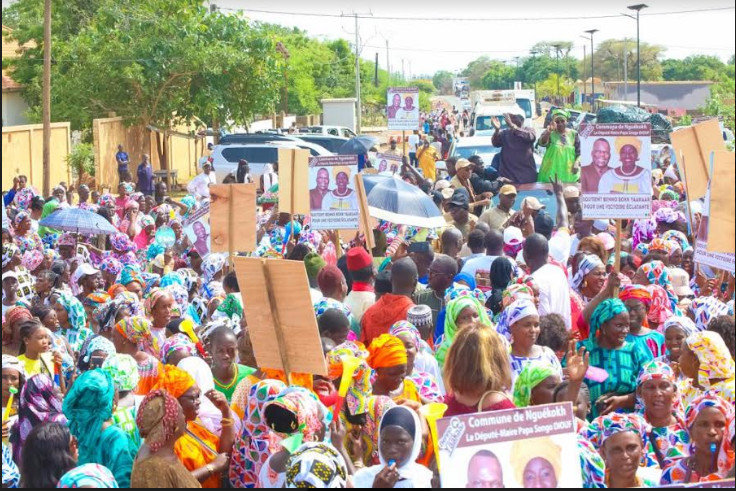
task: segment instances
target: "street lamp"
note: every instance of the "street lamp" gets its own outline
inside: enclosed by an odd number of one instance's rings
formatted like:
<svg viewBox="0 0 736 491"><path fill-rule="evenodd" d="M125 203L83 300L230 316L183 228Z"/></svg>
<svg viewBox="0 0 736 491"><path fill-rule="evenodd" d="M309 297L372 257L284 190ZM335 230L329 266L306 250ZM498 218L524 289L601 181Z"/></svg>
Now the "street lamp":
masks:
<svg viewBox="0 0 736 491"><path fill-rule="evenodd" d="M591 43L591 82L592 88L591 95L592 93L591 100L591 109L594 110L595 108L595 92L594 69L594 46L593 37L595 33L600 30L594 29L583 31L589 34L589 38Z"/></svg>
<svg viewBox="0 0 736 491"><path fill-rule="evenodd" d="M645 4L637 4L626 7L629 9L636 11L636 17L627 14L623 14L627 16L635 19L637 24L637 106L641 108L641 74L640 51L640 21L640 11L649 6Z"/></svg>
<svg viewBox="0 0 736 491"><path fill-rule="evenodd" d="M554 44L552 45L556 50L556 69L558 77L557 78L557 101L559 105L561 97L560 90L560 75L561 77L560 70L560 58L559 60L561 44Z"/></svg>
<svg viewBox="0 0 736 491"><path fill-rule="evenodd" d="M532 68L534 72L533 76L533 80L535 95L535 99L536 97L537 88L536 85L537 80L536 69L536 56L539 52L535 50L533 50L529 53L533 56Z"/></svg>

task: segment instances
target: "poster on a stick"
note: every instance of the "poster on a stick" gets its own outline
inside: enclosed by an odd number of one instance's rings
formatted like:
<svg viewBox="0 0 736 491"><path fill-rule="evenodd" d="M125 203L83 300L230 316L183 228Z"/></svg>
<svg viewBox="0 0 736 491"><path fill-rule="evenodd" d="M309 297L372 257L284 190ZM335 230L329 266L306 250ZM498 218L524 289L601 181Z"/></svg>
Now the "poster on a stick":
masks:
<svg viewBox="0 0 736 491"><path fill-rule="evenodd" d="M356 186L356 177L358 173L358 160L356 155L336 155L334 156L312 157L309 161L309 194L311 221L313 230L355 230L359 229L360 211L360 202Z"/></svg>
<svg viewBox="0 0 736 491"><path fill-rule="evenodd" d="M389 130L405 130L412 131L419 127L419 90L415 87L389 87L387 93L387 117Z"/></svg>
<svg viewBox="0 0 736 491"><path fill-rule="evenodd" d="M377 154L375 160L375 166L380 174L394 175L400 172L403 161L401 156L388 154Z"/></svg>
<svg viewBox="0 0 736 491"><path fill-rule="evenodd" d="M651 125L647 123L614 123L610 124L596 124L583 126L580 132L581 154L581 205L585 219L648 219L651 214L652 189L650 155L651 151Z"/></svg>
<svg viewBox="0 0 736 491"><path fill-rule="evenodd" d="M194 248L201 257L207 255L211 250L210 208L210 203L206 202L190 216L182 221L183 230Z"/></svg>
<svg viewBox="0 0 736 491"><path fill-rule="evenodd" d="M287 373L305 373L326 376L327 370L317 323L309 291L309 284L303 264L297 261L268 260L238 256L233 259L236 273L241 290L250 338L252 342L257 363L259 368L281 370Z"/></svg>
<svg viewBox="0 0 736 491"><path fill-rule="evenodd" d="M567 402L547 405L457 416L440 419L437 423L439 446L440 476L442 488L523 488L547 487L552 488L582 488L582 478L579 465L579 452L572 404Z"/></svg>

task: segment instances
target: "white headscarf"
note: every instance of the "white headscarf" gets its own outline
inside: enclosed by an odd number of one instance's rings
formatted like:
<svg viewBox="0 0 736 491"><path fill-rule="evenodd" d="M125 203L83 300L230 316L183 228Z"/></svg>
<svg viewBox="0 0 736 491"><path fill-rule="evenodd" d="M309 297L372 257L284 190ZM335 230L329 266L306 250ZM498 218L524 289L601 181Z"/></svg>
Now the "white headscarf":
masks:
<svg viewBox="0 0 736 491"><path fill-rule="evenodd" d="M397 411L403 411L410 415L414 422L413 447L410 457L402 464L398 468L400 479L393 488L432 488L433 473L426 467L415 462L421 452L422 436L422 427L418 416L415 411L403 406L394 406L385 412L380 424L381 430L388 416ZM358 470L354 476L354 484L356 488L372 488L375 477L382 469L388 465L380 451L381 445L380 430L378 443L380 464ZM408 431L408 428L403 428Z"/></svg>

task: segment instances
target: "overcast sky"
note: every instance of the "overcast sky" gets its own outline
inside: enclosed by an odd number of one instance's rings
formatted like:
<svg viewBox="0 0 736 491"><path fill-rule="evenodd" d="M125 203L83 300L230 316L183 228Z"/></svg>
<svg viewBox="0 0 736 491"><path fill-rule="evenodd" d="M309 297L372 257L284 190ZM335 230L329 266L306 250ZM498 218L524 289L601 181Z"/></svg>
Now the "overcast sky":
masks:
<svg viewBox="0 0 736 491"><path fill-rule="evenodd" d="M389 39L391 64L394 71L401 70L402 58L408 77L410 64L412 74L431 74L440 69L455 71L463 69L468 62L483 54L510 61L516 56L528 56L529 48L539 41L548 40L572 41L575 45L575 56L582 58L584 44L589 48L589 42L581 38L585 30L598 29L595 40L629 37L636 39L636 21L620 15L633 1L594 2L590 1L546 1L532 0L527 2L488 0L443 1L353 0L330 1L326 0L211 0L224 9L249 9L243 13L252 19L299 27L314 36L330 39L344 38L354 42L354 18L348 18L262 13L251 10L300 13L333 14L371 13L380 19L360 19L362 57L373 60L377 51L381 67L386 65L385 39ZM650 7L641 12L641 40L667 47L666 56L680 58L699 53L716 55L725 61L734 53L734 35L736 31L733 0L702 0L695 2L679 0L650 0ZM650 15L658 13L724 7L732 9L663 15ZM569 20L523 20L505 21L488 19L519 18L547 19L560 17L583 17ZM459 20L406 20L407 17L438 19L454 18ZM593 16L614 16L610 18L588 18ZM470 18L482 21L460 20Z"/></svg>

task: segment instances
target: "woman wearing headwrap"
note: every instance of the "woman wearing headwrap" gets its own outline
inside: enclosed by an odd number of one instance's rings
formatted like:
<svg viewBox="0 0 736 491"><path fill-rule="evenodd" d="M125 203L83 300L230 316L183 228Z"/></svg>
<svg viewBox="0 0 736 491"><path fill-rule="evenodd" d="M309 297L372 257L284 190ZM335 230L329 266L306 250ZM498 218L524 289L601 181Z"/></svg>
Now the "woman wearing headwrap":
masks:
<svg viewBox="0 0 736 491"><path fill-rule="evenodd" d="M442 340L437 344L436 356L438 363L443 366L448 351L453 342L456 335L459 330L466 326L478 323L491 329L492 323L483 304L473 296L467 295L463 295L449 302L446 307L446 313L444 321L444 334Z"/></svg>
<svg viewBox="0 0 736 491"><path fill-rule="evenodd" d="M536 345L540 332L540 324L539 313L531 300L521 299L513 303L504 310L502 322L499 323L498 330L499 334L508 335L511 343L510 362L514 382L527 364L537 361L551 365L555 370L561 381L562 377L562 368L556 355L549 347Z"/></svg>
<svg viewBox="0 0 736 491"><path fill-rule="evenodd" d="M161 348L160 358L162 363L177 366L181 360L188 357L197 355L197 349L195 343L185 334L181 333L177 333L167 339Z"/></svg>
<svg viewBox="0 0 736 491"><path fill-rule="evenodd" d="M98 335L93 335L87 339L80 350L77 365L78 372L84 372L91 369L100 368L106 359L116 354L116 350L114 344L108 339Z"/></svg>
<svg viewBox="0 0 736 491"><path fill-rule="evenodd" d="M687 378L682 373L679 366L679 360L681 355L683 343L687 337L694 333L698 330L694 323L690 318L682 316L672 316L663 324L662 329L665 339L666 353L658 359L668 364L675 371L678 386L681 390L686 386Z"/></svg>
<svg viewBox="0 0 736 491"><path fill-rule="evenodd" d="M134 237L133 242L139 250L144 250L148 248L148 246L152 244L154 240L156 227L153 218L148 215L142 215L139 221L139 224L141 228L140 232Z"/></svg>
<svg viewBox="0 0 736 491"><path fill-rule="evenodd" d="M686 484L721 480L727 478L729 473L734 467L733 431L734 425L734 405L711 393L706 393L692 401L685 414L685 420L691 441L688 450L689 455L679 459L673 462L665 468L661 480L660 485Z"/></svg>
<svg viewBox="0 0 736 491"><path fill-rule="evenodd" d="M281 382L274 380L263 380L251 387L243 420L243 430L236 440L229 470L229 480L232 488L242 488L255 487L262 466L270 454L277 452L280 448L278 444L279 438L270 431L264 415L265 406L278 396L287 386Z"/></svg>
<svg viewBox="0 0 736 491"><path fill-rule="evenodd" d="M267 423L272 432L282 439L292 437L300 433L303 442L319 442L323 440L332 415L312 392L300 387L290 387L281 392L277 397L266 406L264 413ZM280 451L270 456L261 468L257 485L260 488L282 488L286 477L286 462L290 454L291 449L285 447Z"/></svg>
<svg viewBox="0 0 736 491"><path fill-rule="evenodd" d="M693 300L686 314L694 321L699 331L707 330L711 321L717 317L723 315L728 315L729 311L728 306L716 298L711 296L703 296Z"/></svg>
<svg viewBox="0 0 736 491"><path fill-rule="evenodd" d="M134 392L138 395L146 396L155 383L163 367L156 357L158 353L155 340L152 336L150 330L150 322L143 317L135 316L133 317L125 318L116 324L113 330L112 339L117 352L131 356L136 360L140 380Z"/></svg>
<svg viewBox="0 0 736 491"><path fill-rule="evenodd" d="M648 306L648 311L647 318L650 329L658 329L663 322L674 314L681 315L681 311L679 307L675 313L671 308L671 304L669 296L665 289L658 285L651 284L646 286L651 296L651 302Z"/></svg>
<svg viewBox="0 0 736 491"><path fill-rule="evenodd" d="M103 465L109 469L123 488L130 487L130 474L138 449L125 432L108 422L112 420L115 390L111 377L100 369L83 372L71 387L64 400L63 411L69 422L69 427L79 444L79 465L91 463Z"/></svg>
<svg viewBox="0 0 736 491"><path fill-rule="evenodd" d="M403 343L399 338L387 334L383 334L373 340L368 348L369 356L367 361L376 374L373 383L373 394L391 397L393 401L403 400L421 402L417 387L411 379L406 377L408 356Z"/></svg>
<svg viewBox="0 0 736 491"><path fill-rule="evenodd" d="M542 393L550 395L548 403L553 403L552 396L554 390L562 381L558 368L544 361L533 361L526 364L519 375L518 375L514 384L513 399L517 408L521 408L545 403L538 400L540 397L545 398Z"/></svg>
<svg viewBox="0 0 736 491"><path fill-rule="evenodd" d="M102 273L102 276L105 283L105 288L106 290L113 286L116 282L118 277L122 271L123 267L121 262L117 259L109 255L108 257L104 258L100 264L99 268Z"/></svg>
<svg viewBox="0 0 736 491"><path fill-rule="evenodd" d="M291 455L286 463L286 488L347 488L347 481L348 471L345 460L331 445L320 443L306 443L301 446Z"/></svg>
<svg viewBox="0 0 736 491"><path fill-rule="evenodd" d="M443 402L444 396L444 389L438 384L441 379L441 374L438 364L431 351L425 352L422 347L423 341L417 328L412 324L406 321L400 321L390 328L389 334L396 337L402 341L407 353L407 377L412 380L419 391L420 397L430 402ZM434 369L432 374L418 369L416 363L419 358L423 359L424 365L433 364Z"/></svg>
<svg viewBox="0 0 736 491"><path fill-rule="evenodd" d="M606 272L606 268L603 262L598 256L585 254L577 262L577 271L572 281L572 286L574 290L581 294L583 301L586 303L599 294L605 285L607 276Z"/></svg>
<svg viewBox="0 0 736 491"><path fill-rule="evenodd" d="M630 327L630 331L627 337L627 341L638 345L642 348L651 352L654 358L658 358L664 354L664 348L665 340L662 334L649 328L649 320L648 322L649 309L652 303L652 297L649 289L638 285L630 285L622 288L619 294L619 299L624 302L629 313Z"/></svg>
<svg viewBox="0 0 736 491"><path fill-rule="evenodd" d="M343 374L342 356L351 356L361 359L360 363L352 378L340 417L342 424L346 430L346 439L345 446L351 454L354 461L362 461L364 465L373 465L379 461L378 453L379 421L387 409L395 405L389 397L372 395L371 369L366 360L370 356L361 343L348 341L327 353L327 361L329 368L329 377L338 387ZM355 455L355 450L352 443L357 440L361 442L362 455Z"/></svg>
<svg viewBox="0 0 736 491"><path fill-rule="evenodd" d="M10 397L10 387L14 388L19 395L22 392L26 377L23 365L16 357L2 354L2 378L3 382L2 389L2 398L3 420L7 420L10 417L17 415L17 411L20 401L18 397L14 397L13 405L10 409L10 414L6 415L5 413Z"/></svg>
<svg viewBox="0 0 736 491"><path fill-rule="evenodd" d="M102 370L111 375L116 392L117 401L113 415L112 422L128 435L136 446L141 447L141 438L135 423L138 405L140 398L135 396L133 392L138 385L140 379L135 359L128 355L116 354L107 358L102 366Z"/></svg>
<svg viewBox="0 0 736 491"><path fill-rule="evenodd" d="M709 392L719 396L732 404L736 400L734 391L736 383L734 361L725 343L719 334L709 331L699 331L688 336L683 344L679 362L680 369L684 375L690 379L683 389L683 400L686 406L691 405L694 400L705 392Z"/></svg>
<svg viewBox="0 0 736 491"><path fill-rule="evenodd" d="M57 488L64 489L94 488L101 489L108 488L115 489L122 488L127 486L120 486L112 472L107 468L101 465L95 464L85 464L73 469L60 478Z"/></svg>
<svg viewBox="0 0 736 491"><path fill-rule="evenodd" d="M678 315L681 313L678 307L679 300L671 283L668 271L662 261L652 261L642 265L636 275L633 281L635 283L645 285L657 285L663 288L667 294L672 312Z"/></svg>
<svg viewBox="0 0 736 491"><path fill-rule="evenodd" d="M650 163L646 163L646 171L644 166L638 165L642 148L642 139L632 136L620 136L615 138L614 143L622 166L611 169L602 176L599 183L598 192L602 194L620 193L629 194L643 194L650 195L652 191L651 173L648 171Z"/></svg>
<svg viewBox="0 0 736 491"><path fill-rule="evenodd" d="M641 466L645 457L645 450L648 445L648 436L651 429L642 416L635 414L612 413L597 418L589 425L585 431L587 438L600 452L606 462L606 474L605 478L606 488L657 487L657 480L645 477L645 468Z"/></svg>
<svg viewBox="0 0 736 491"><path fill-rule="evenodd" d="M597 306L590 320L590 335L587 339L579 343L579 347L585 347L590 356L590 365L605 370L609 376L603 381L588 380L592 406L592 418L618 410L631 411L635 406L636 378L644 363L652 359L652 355L635 344L626 341L630 328L629 313L624 303L618 299L607 299Z"/></svg>
<svg viewBox="0 0 736 491"><path fill-rule="evenodd" d="M150 330L159 345L163 344L166 338L165 328L172 318L172 309L175 303L173 295L166 288L153 288L146 298L144 304L146 315L151 321L151 326ZM158 349L154 352L157 353Z"/></svg>
<svg viewBox="0 0 736 491"><path fill-rule="evenodd" d="M32 224L30 214L24 211L18 212L13 220L13 224L15 228L15 233L14 240L22 255L33 250L42 254L44 250L41 238L37 233L32 230Z"/></svg>
<svg viewBox="0 0 736 491"><path fill-rule="evenodd" d="M56 422L64 424L68 421L62 412L62 401L55 390L53 382L47 375L39 374L27 380L21 391L18 406L18 420L11 430L10 441L13 447L13 454L15 462L21 462L21 451L26 439L33 428L40 424L48 422Z"/></svg>
<svg viewBox="0 0 736 491"><path fill-rule="evenodd" d="M23 306L14 306L7 310L4 316L3 335L3 352L15 356L20 355L23 342L20 332L20 327L25 321L32 320L33 317L29 309Z"/></svg>
<svg viewBox="0 0 736 491"><path fill-rule="evenodd" d="M81 302L71 294L66 292L61 292L54 305L58 321L61 328L61 333L68 341L75 353L78 353L84 343L93 333L87 326L87 315Z"/></svg>
<svg viewBox="0 0 736 491"><path fill-rule="evenodd" d="M205 297L209 299L213 297L212 290L218 285L209 285L212 283L219 283L219 289L223 289L221 283L224 276L224 269L226 264L226 260L223 255L216 253L210 253L202 260L202 268L204 283L203 288L205 291Z"/></svg>
<svg viewBox="0 0 736 491"><path fill-rule="evenodd" d="M422 439L422 427L416 412L404 406L396 406L387 410L380 421L378 442L380 463L357 471L354 477L354 483L357 488L372 488L376 487L387 488L403 487L416 488L431 488L433 473L426 467L415 462L421 453ZM382 445L387 440L395 444ZM404 442L401 446L394 443L398 441Z"/></svg>
<svg viewBox="0 0 736 491"><path fill-rule="evenodd" d="M514 442L511 449L511 462L517 483L522 484L524 488L557 488L562 471L562 447L557 444L549 437L541 437Z"/></svg>
<svg viewBox="0 0 736 491"><path fill-rule="evenodd" d="M549 126L539 137L538 144L547 148L544 157L537 181L541 183L547 183L554 178L566 183L577 182L579 178L578 160L580 156L580 141L577 131L567 127L567 123L570 118L570 113L561 108L557 108L552 111L552 120Z"/></svg>
<svg viewBox="0 0 736 491"><path fill-rule="evenodd" d="M141 435L146 442L133 466L131 481L131 488L173 488L194 489L201 488L201 485L180 461L174 451L175 442L184 435L186 424L183 411L178 401L164 390L154 390L143 401L138 411L136 422Z"/></svg>
<svg viewBox="0 0 736 491"><path fill-rule="evenodd" d="M61 206L59 202L55 198L46 203L43 207L41 218L42 220L58 210ZM42 238L52 235L59 235L60 231L43 226L39 226L38 235Z"/></svg>

